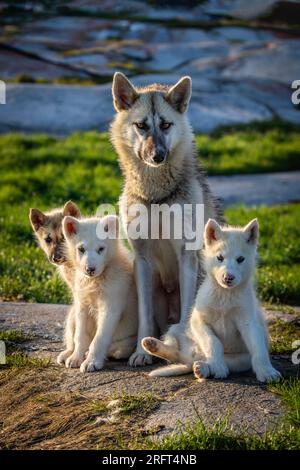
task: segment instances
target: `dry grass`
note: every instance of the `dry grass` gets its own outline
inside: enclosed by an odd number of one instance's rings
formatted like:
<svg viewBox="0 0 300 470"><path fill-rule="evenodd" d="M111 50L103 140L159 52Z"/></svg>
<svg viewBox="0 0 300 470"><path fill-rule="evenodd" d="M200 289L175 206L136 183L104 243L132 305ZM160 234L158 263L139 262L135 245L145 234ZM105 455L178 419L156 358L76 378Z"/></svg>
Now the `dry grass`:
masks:
<svg viewBox="0 0 300 470"><path fill-rule="evenodd" d="M0 449L102 449L115 448L119 446L118 442L122 439L122 446L127 446L143 433L142 429L145 416L154 408L146 408L142 413L139 405L132 408L132 412L124 413L114 422L97 421L97 416L103 414L96 411L93 405L94 401L91 397L72 392L61 391L64 379L64 372L52 367L37 371L32 369L15 371L9 370L0 371L0 396L1 418ZM127 395L125 403L136 403L133 396L131 401Z"/></svg>

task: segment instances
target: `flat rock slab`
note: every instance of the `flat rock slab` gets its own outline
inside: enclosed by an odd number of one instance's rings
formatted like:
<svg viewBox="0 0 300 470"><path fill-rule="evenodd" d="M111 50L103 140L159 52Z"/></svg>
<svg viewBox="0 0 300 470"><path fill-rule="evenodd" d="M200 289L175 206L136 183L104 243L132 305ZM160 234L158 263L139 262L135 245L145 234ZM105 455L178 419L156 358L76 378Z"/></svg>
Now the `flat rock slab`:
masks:
<svg viewBox="0 0 300 470"><path fill-rule="evenodd" d="M256 175L245 175L223 176L210 177L209 181L215 195L221 199L225 205L237 204L242 203L248 205L257 205L262 204L266 205L281 204L291 202L296 202L300 201L300 171L290 172L268 173Z"/></svg>
<svg viewBox="0 0 300 470"><path fill-rule="evenodd" d="M22 345L26 351L39 357L51 357L52 363L51 368L60 374L60 382L52 392L77 392L93 399L109 399L117 393L126 393L134 395L153 392L160 402L160 406L149 415L144 424L144 430L154 432L160 437L194 421L200 416L207 424L228 416L231 423L240 429L261 433L283 416L284 410L278 397L267 390L265 386L258 383L252 373L233 375L227 380L222 381L210 380L201 383L195 380L192 375L177 377L150 379L147 374L154 366L136 369L130 368L123 362L108 362L101 372L90 374L82 374L77 370L70 370L57 366L54 361L57 354L62 348L63 325L69 306L62 305L12 303L0 303L0 326L2 330L13 329L21 330L33 336L32 340ZM297 367L291 363L288 357L272 357L277 368L285 375L297 375ZM270 321L277 320L279 313L271 312ZM296 315L286 315L292 317Z"/></svg>
<svg viewBox="0 0 300 470"><path fill-rule="evenodd" d="M107 131L114 114L112 103L110 84L86 87L82 86L22 84L8 84L6 88L6 104L0 106L0 133L9 132L24 132L28 133L45 132L53 135L64 136L76 131L96 130ZM242 84L223 84L218 80L211 80L195 75L194 92L188 114L193 128L195 132L211 132L220 126L231 125L242 123L246 124L255 121L267 121L277 116L294 123L300 123L300 113L291 103L288 89L284 85L284 92L279 95L278 90L279 84L273 92L270 83L265 85L265 91ZM165 83L175 83L182 74L169 74L165 77L154 75L157 81ZM138 84L154 82L152 76L137 78L133 81Z"/></svg>

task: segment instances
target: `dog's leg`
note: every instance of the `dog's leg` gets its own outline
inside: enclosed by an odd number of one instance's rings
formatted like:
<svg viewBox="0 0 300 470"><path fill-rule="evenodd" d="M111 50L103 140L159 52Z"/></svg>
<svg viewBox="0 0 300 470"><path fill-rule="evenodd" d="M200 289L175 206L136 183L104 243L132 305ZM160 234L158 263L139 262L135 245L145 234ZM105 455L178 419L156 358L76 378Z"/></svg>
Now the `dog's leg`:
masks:
<svg viewBox="0 0 300 470"><path fill-rule="evenodd" d="M66 349L59 354L57 358L57 363L61 365L65 363L67 358L73 353L75 345L74 341L75 329L75 309L73 305L69 310L66 321L65 328L64 342Z"/></svg>
<svg viewBox="0 0 300 470"><path fill-rule="evenodd" d="M138 295L138 317L139 321L138 328L138 338L136 351L131 356L129 360L129 366L142 366L153 363L151 355L145 353L141 345L141 340L147 336L153 336L154 330L153 301L153 294L152 296L153 288L153 268L150 260L138 255L137 256L135 266L136 279Z"/></svg>
<svg viewBox="0 0 300 470"><path fill-rule="evenodd" d="M179 353L178 355L179 350L178 343L177 347L166 344L162 341L152 337L146 337L142 339L141 343L144 349L150 354L157 357L165 359L172 362L177 362L179 359Z"/></svg>
<svg viewBox="0 0 300 470"><path fill-rule="evenodd" d="M84 359L86 351L88 350L90 342L90 337L87 330L88 314L88 310L84 308L83 309L79 303L74 305L75 311L75 320L76 324L74 340L75 347L73 353L67 358L65 363L67 368L76 368L80 366Z"/></svg>
<svg viewBox="0 0 300 470"><path fill-rule="evenodd" d="M208 325L201 321L199 321L199 315L192 315L191 328L194 340L198 345L205 357L205 361L197 361L194 363L194 373L198 377L208 377L210 374L216 378L225 378L229 375L229 370L224 357L224 349L222 344L218 337L214 333L212 329ZM199 371L198 376L195 372Z"/></svg>
<svg viewBox="0 0 300 470"><path fill-rule="evenodd" d="M181 313L180 323L185 324L187 320L194 302L196 293L198 265L199 265L198 257L195 251L183 249L180 256L179 266L180 284Z"/></svg>
<svg viewBox="0 0 300 470"><path fill-rule="evenodd" d="M264 325L259 322L255 316L254 306L251 302L246 306L244 306L243 314L237 315L236 320L237 326L246 345L250 353L251 357L252 367L256 375L258 381L263 382L270 382L279 380L281 376L280 372L273 367L270 360L266 332Z"/></svg>
<svg viewBox="0 0 300 470"><path fill-rule="evenodd" d="M108 300L107 308L98 315L97 320L97 331L90 345L87 357L82 363L80 369L81 372L91 372L102 369L110 346L111 347L113 335L121 318L122 312L122 300L117 296Z"/></svg>

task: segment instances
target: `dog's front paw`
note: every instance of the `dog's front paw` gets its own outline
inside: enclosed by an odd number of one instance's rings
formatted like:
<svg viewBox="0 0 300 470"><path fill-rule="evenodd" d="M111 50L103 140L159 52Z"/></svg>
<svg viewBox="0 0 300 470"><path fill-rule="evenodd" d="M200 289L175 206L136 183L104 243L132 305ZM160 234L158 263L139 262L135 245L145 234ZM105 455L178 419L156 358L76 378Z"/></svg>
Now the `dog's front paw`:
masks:
<svg viewBox="0 0 300 470"><path fill-rule="evenodd" d="M225 362L221 361L217 361L219 362L208 362L208 365L212 376L217 379L222 379L227 378L229 374L229 370Z"/></svg>
<svg viewBox="0 0 300 470"><path fill-rule="evenodd" d="M94 372L102 369L104 364L104 360L93 358L91 358L87 357L82 363L80 367L80 371L83 373L88 372Z"/></svg>
<svg viewBox="0 0 300 470"><path fill-rule="evenodd" d="M81 356L73 352L66 360L65 364L67 368L79 368L82 363L84 358Z"/></svg>
<svg viewBox="0 0 300 470"><path fill-rule="evenodd" d="M67 358L71 356L73 351L71 350L63 350L57 357L57 363L60 365L62 365L66 363Z"/></svg>
<svg viewBox="0 0 300 470"><path fill-rule="evenodd" d="M271 366L266 366L268 367L261 367L257 369L256 370L256 376L258 381L265 383L275 382L280 380L282 377L281 373Z"/></svg>
<svg viewBox="0 0 300 470"><path fill-rule="evenodd" d="M142 351L137 350L131 355L128 362L129 366L133 367L144 366L152 364L152 359L151 355L147 354Z"/></svg>
<svg viewBox="0 0 300 470"><path fill-rule="evenodd" d="M210 375L210 370L209 366L206 362L202 361L195 361L193 365L193 371L196 378L208 378Z"/></svg>

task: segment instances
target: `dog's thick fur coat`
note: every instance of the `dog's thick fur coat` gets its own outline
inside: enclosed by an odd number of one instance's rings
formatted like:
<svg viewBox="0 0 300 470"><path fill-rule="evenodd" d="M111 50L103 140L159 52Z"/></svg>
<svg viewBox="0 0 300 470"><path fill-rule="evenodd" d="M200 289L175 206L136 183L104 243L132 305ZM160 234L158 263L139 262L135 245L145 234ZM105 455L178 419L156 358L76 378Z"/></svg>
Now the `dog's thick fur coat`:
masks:
<svg viewBox="0 0 300 470"><path fill-rule="evenodd" d="M205 244L204 257L207 276L199 289L190 319L185 329L175 326L166 341L160 341L150 337L142 339L144 349L152 354L180 364L175 364L155 370L149 375L156 376L178 375L190 372L193 366L195 377L204 378L211 376L215 378L226 378L230 372L239 372L252 368L260 382L268 382L280 379L280 374L271 364L268 351L268 333L262 310L256 297L253 282L258 234L258 224L255 218L245 227L240 229L228 227L221 228L215 220L209 220L205 228Z"/></svg>
<svg viewBox="0 0 300 470"><path fill-rule="evenodd" d="M76 324L74 341L75 345L74 349L66 359L66 367L80 367L81 372L91 372L102 368L107 356L118 359L128 358L136 346L137 326L137 296L133 273L133 261L117 235L118 218L112 216L108 216L102 219L94 218L77 220L72 217L65 217L63 221L63 232L65 236L68 256L75 270L74 289L74 312ZM103 239L99 234L99 229L106 235Z"/></svg>
<svg viewBox="0 0 300 470"><path fill-rule="evenodd" d="M120 206L123 225L126 230L132 219L127 208L137 204L143 204L148 211L148 219L151 224L151 204L171 206L176 203L182 207L186 204L204 204L205 220L212 217L222 222L222 216L217 202L210 191L205 174L197 165L194 137L186 115L191 93L191 78L185 77L172 87L153 85L139 89L135 88L124 75L118 73L114 75L113 88L113 100L117 114L111 126L111 138L119 157L120 164L125 180L124 188L120 201ZM163 289L167 305L167 316L174 323L180 321L185 322L196 294L199 271L199 256L197 250L186 250L186 239L160 239L130 239L135 255L135 269L138 293L139 311L138 346L130 361L131 365L143 365L151 363L151 356L145 353L140 344L141 338L154 334L154 315L153 300L156 296L156 288ZM153 279L159 279L159 287L154 283Z"/></svg>
<svg viewBox="0 0 300 470"><path fill-rule="evenodd" d="M71 261L66 254L65 244L65 240L62 229L62 221L65 216L72 216L78 219L81 217L80 211L74 202L68 201L63 208L54 209L45 213L35 208L30 209L29 218L35 235L40 247L44 251L47 256L49 261L56 266L59 274L65 283L67 284L73 295L74 281L74 268ZM58 364L63 364L74 349L75 317L73 307L71 307L68 313L65 324L64 339L65 350L61 352L57 358Z"/></svg>

